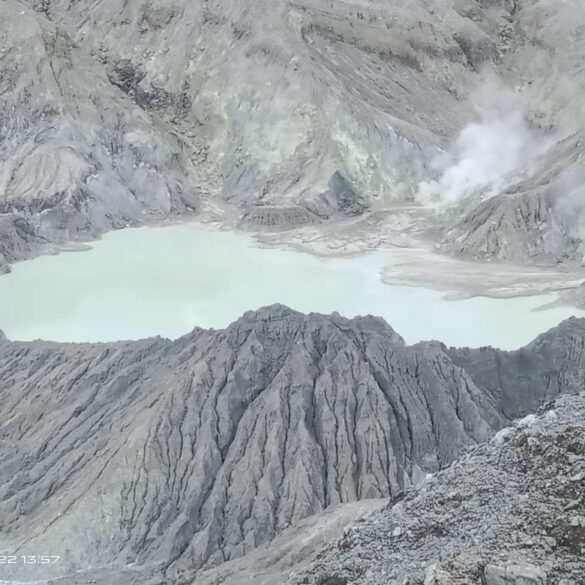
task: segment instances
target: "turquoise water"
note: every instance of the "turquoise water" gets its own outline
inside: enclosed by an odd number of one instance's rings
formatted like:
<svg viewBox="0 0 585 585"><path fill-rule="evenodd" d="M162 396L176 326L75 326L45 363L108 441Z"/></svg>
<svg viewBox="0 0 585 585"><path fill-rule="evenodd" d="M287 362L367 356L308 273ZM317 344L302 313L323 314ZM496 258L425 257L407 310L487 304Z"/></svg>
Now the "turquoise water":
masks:
<svg viewBox="0 0 585 585"><path fill-rule="evenodd" d="M354 258L320 258L291 250L257 247L248 235L218 230L198 224L181 224L172 226L129 229L108 233L87 251L62 253L15 264L11 273L0 277L0 327L11 340L48 339L62 341L110 341L159 335L174 338L190 331L194 326L219 328L226 326L248 310L275 303L282 303L300 311L329 313L336 311L349 317L364 313L382 316L410 343L437 338L449 345L492 345L507 349L520 347L542 332L579 311L567 307L534 312L535 308L553 300L550 296L503 299L477 298L447 302L441 293L426 289L382 284L379 276L383 267L391 263L389 253L377 252Z"/></svg>

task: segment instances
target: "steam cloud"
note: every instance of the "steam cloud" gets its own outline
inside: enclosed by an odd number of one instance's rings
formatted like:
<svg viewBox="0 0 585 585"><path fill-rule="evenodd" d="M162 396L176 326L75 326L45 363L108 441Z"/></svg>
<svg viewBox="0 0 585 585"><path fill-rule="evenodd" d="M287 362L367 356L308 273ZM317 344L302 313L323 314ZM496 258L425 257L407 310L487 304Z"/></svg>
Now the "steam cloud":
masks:
<svg viewBox="0 0 585 585"><path fill-rule="evenodd" d="M416 196L417 201L424 205L443 207L455 205L465 198L481 190L485 198L494 195L502 188L506 175L546 149L551 144L537 135L529 126L525 118L523 105L519 96L513 92L491 83L475 93L474 100L477 105L479 121L466 125L448 152L438 157L431 163L438 176L438 179L426 181L420 184Z"/></svg>

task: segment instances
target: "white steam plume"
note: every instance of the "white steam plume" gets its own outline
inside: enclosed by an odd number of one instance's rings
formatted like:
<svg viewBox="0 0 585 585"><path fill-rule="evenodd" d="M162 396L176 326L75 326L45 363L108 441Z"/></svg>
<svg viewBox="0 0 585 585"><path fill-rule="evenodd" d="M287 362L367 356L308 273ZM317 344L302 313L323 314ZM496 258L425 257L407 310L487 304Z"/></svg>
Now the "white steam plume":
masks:
<svg viewBox="0 0 585 585"><path fill-rule="evenodd" d="M475 93L474 97L479 115L479 121L466 125L448 152L436 158L431 164L437 172L439 178L421 183L416 196L417 201L424 205L447 207L455 205L468 196L481 190L486 197L496 194L504 184L503 177L549 147L550 142L539 137L529 126L525 118L522 101L517 94L494 83L490 83Z"/></svg>

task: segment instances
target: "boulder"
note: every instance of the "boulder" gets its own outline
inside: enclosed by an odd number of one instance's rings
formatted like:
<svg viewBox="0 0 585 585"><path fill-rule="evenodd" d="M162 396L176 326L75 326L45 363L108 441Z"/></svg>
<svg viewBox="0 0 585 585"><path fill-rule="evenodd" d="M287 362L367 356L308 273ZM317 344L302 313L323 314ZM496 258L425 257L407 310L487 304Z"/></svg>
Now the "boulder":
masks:
<svg viewBox="0 0 585 585"><path fill-rule="evenodd" d="M489 564L485 567L484 574L485 585L547 585L548 581L546 573L540 569L528 564L524 565L508 565L504 566Z"/></svg>

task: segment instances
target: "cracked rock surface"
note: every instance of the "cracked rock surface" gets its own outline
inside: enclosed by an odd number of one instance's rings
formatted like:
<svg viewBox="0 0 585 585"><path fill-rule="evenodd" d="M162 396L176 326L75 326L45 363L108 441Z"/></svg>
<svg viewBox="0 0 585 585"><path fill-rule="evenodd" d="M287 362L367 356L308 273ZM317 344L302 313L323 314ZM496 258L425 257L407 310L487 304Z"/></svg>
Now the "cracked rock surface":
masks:
<svg viewBox="0 0 585 585"><path fill-rule="evenodd" d="M584 583L585 567L585 392L577 396L564 396L549 404L536 415L529 416L500 431L491 441L470 449L449 468L427 479L419 488L408 491L402 499L352 525L338 540L321 551L312 565L286 580L287 585L337 584L374 585L579 585Z"/></svg>
<svg viewBox="0 0 585 585"><path fill-rule="evenodd" d="M102 567L124 571L129 567L152 567L177 583L193 578L194 572L246 554L297 523L332 506L368 498L395 497L416 482L450 464L469 445L484 441L514 418L528 414L562 392L580 392L585 382L585 320L570 319L519 351L450 349L435 341L409 346L384 321L371 317L347 319L338 316L302 315L279 305L248 313L225 330L197 330L175 341L161 339L103 344L22 343L0 340L1 443L0 472L0 549L22 554L58 548L63 562L49 567L7 566L12 579L55 577Z"/></svg>

